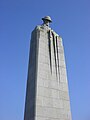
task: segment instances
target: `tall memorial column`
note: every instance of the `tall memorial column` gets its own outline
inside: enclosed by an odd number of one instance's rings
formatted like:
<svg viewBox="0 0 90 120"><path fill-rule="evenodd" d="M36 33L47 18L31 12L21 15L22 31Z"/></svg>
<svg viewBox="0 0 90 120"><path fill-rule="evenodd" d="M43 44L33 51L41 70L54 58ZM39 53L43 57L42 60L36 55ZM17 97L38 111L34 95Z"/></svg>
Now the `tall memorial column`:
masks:
<svg viewBox="0 0 90 120"><path fill-rule="evenodd" d="M50 17L48 16L42 18L44 24L36 26L36 28L32 31L30 49L30 54L29 61L28 74L27 85L26 94L25 111L24 116L24 120L72 120L71 117L70 102L68 89L68 85L66 69L64 53L64 50L62 42L62 38L54 31L49 27L49 25L52 21Z"/></svg>

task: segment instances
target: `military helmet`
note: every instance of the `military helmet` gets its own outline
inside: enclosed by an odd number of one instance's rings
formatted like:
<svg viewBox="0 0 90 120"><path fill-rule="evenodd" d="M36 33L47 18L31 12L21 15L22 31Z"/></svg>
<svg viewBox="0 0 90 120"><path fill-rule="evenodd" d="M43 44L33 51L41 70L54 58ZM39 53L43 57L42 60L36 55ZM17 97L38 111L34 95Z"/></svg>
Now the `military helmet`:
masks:
<svg viewBox="0 0 90 120"><path fill-rule="evenodd" d="M45 17L41 19L43 20L48 20L49 22L53 22L52 21L50 16L45 16Z"/></svg>

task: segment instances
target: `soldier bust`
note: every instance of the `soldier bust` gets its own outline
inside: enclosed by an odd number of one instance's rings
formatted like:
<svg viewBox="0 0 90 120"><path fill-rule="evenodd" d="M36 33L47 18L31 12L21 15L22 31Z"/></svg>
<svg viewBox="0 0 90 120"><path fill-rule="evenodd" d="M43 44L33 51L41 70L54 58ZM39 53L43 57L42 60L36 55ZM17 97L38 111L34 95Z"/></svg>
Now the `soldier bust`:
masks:
<svg viewBox="0 0 90 120"><path fill-rule="evenodd" d="M51 17L50 16L46 16L42 18L43 22L43 24L42 25L38 25L37 24L36 29L43 29L50 30L52 28L49 27L51 22L52 22Z"/></svg>
<svg viewBox="0 0 90 120"><path fill-rule="evenodd" d="M43 24L42 25L38 25L37 24L36 29L41 30L45 30L50 33L50 37L52 37L51 33L53 33L55 37L56 36L60 36L50 27L50 23L52 23L52 20L50 16L46 16L42 18L43 22Z"/></svg>
<svg viewBox="0 0 90 120"><path fill-rule="evenodd" d="M43 22L43 26L44 25L49 27L49 25L52 21L50 16L44 16L46 17L42 18Z"/></svg>

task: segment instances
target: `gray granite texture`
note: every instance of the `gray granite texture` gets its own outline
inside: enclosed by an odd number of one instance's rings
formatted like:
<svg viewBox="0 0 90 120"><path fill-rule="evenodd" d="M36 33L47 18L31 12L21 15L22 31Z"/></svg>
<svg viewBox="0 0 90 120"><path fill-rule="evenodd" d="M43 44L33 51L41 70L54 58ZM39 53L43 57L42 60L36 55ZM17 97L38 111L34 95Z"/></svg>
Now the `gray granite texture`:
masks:
<svg viewBox="0 0 90 120"><path fill-rule="evenodd" d="M24 120L72 120L71 115L70 104L68 88L67 76L66 69L64 54L64 51L62 42L62 38L57 34L48 26L40 25L42 26L37 26L32 33L31 39L30 50L30 55L28 73L27 87L26 94L26 98L25 109Z"/></svg>

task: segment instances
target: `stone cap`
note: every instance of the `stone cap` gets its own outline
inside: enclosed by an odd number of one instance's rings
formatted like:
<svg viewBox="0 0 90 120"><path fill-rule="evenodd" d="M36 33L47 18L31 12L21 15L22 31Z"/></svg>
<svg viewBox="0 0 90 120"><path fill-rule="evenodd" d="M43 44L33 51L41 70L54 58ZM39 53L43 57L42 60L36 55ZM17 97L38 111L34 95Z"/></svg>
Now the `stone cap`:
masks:
<svg viewBox="0 0 90 120"><path fill-rule="evenodd" d="M52 21L50 16L45 16L45 17L41 19L43 20L48 20L49 22L53 22Z"/></svg>

